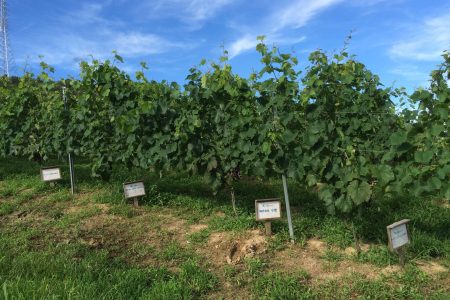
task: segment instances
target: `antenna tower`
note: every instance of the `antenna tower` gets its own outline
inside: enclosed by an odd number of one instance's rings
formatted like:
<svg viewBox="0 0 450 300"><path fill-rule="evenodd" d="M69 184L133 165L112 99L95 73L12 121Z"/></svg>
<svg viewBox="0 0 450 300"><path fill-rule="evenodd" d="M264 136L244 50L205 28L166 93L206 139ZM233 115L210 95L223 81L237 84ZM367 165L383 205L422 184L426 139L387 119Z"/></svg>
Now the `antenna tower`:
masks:
<svg viewBox="0 0 450 300"><path fill-rule="evenodd" d="M10 73L11 58L11 54L9 46L8 31L7 7L6 0L0 0L0 44L1 42L0 49L1 61L0 68L1 74L5 75L9 77Z"/></svg>

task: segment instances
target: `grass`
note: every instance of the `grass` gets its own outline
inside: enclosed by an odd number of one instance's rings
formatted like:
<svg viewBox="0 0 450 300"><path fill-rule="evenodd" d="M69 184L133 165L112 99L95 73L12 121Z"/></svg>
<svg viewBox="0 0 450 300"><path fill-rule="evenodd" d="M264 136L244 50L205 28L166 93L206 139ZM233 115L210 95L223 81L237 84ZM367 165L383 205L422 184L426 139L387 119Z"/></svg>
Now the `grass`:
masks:
<svg viewBox="0 0 450 300"><path fill-rule="evenodd" d="M121 204L120 204L112 207L109 211L109 213L116 216L120 216L128 218L132 218L138 215L138 212L129 205Z"/></svg>
<svg viewBox="0 0 450 300"><path fill-rule="evenodd" d="M337 251L331 249L327 249L322 257L325 260L331 262L338 262L343 260L344 256L343 254Z"/></svg>
<svg viewBox="0 0 450 300"><path fill-rule="evenodd" d="M197 232L190 234L188 239L189 241L190 242L194 244L203 244L207 242L209 238L211 231L208 229L204 229Z"/></svg>
<svg viewBox="0 0 450 300"><path fill-rule="evenodd" d="M20 235L4 230L0 239L0 278L2 285L4 298L42 299L55 298L106 299L146 299L155 297L159 299L197 298L214 287L216 283L215 277L210 273L204 270L196 261L188 259L184 260L187 256L181 257L176 248L164 252L163 256L168 258L174 255L182 261L179 272L171 272L164 268L140 268L130 265L118 258L111 258L107 250L99 250L93 251L85 245L78 243L66 245L60 244L54 245L50 243L43 247L35 238L45 236L45 232L35 229L23 229Z"/></svg>
<svg viewBox="0 0 450 300"><path fill-rule="evenodd" d="M188 259L193 259L197 258L195 254L191 251L182 247L179 243L173 241L159 253L158 257L163 260L172 263L177 263L182 262Z"/></svg>
<svg viewBox="0 0 450 300"><path fill-rule="evenodd" d="M369 263L378 266L383 267L398 263L398 256L397 256L388 250L387 246L381 245L370 247L368 251L362 252L358 255L353 257L356 261L365 263Z"/></svg>
<svg viewBox="0 0 450 300"><path fill-rule="evenodd" d="M435 286L431 278L416 268L410 265L406 269L401 275L386 277L374 280L370 280L363 278L357 274L353 274L345 278L344 282L332 281L322 285L320 291L316 295L320 297L332 297L341 299L354 297L356 295L366 299L447 299L448 293ZM393 279L397 280L395 286L391 283ZM427 290L434 287L435 290Z"/></svg>
<svg viewBox="0 0 450 300"><path fill-rule="evenodd" d="M308 286L308 275L304 273L293 275L287 275L277 272L270 272L257 280L252 289L253 293L260 299L312 299L313 294Z"/></svg>
<svg viewBox="0 0 450 300"><path fill-rule="evenodd" d="M259 256L244 258L237 264L218 263L223 257L204 256L211 251L209 241L214 232L229 232L231 237L239 238L248 230L263 229L263 225L255 220L254 199L262 198L283 197L281 181L273 179L264 182L253 179L244 179L235 185L238 214L234 215L227 190L214 195L202 178L181 173L164 173L162 179L155 173L116 167L109 183L90 177L90 167L83 161L75 165L78 195L72 196L69 192L68 172L65 162L53 161L48 164L61 166L64 179L52 187L39 179L39 165L17 158L0 159L0 299L46 299L65 298L88 299L161 299L236 298L234 293L259 299L347 299L351 298L374 299L449 299L450 275L445 273L438 275L428 275L416 266L416 260L436 261L450 268L450 209L442 207L432 198L421 199L407 196L378 199L371 207L366 207L360 220L327 215L324 208L315 195L290 181L289 185L296 244L291 246L285 218L272 223L274 235L267 240L267 251ZM321 280L294 266L292 270L278 268L274 261L279 258L278 253L291 249L303 249L311 238L320 239L330 246L317 257L319 263L339 271L339 263L369 264L381 269L398 263L398 257L389 251L386 245L386 225L404 218L410 219L411 244L407 250L408 263L404 271L370 278L356 274L346 274L330 280ZM123 199L122 182L143 178L147 188L147 195L140 199L140 208L134 208ZM354 245L351 223L355 224L362 241L372 246L358 255L344 255L344 249ZM189 232L189 227L198 224L205 225L201 230Z"/></svg>

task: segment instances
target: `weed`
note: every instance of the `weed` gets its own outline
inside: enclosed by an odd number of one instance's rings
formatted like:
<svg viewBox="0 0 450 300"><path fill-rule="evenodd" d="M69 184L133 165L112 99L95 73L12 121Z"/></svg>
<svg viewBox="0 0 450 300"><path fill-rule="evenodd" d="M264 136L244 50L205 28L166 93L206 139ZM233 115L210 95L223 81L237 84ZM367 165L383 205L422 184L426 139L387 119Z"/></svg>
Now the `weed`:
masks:
<svg viewBox="0 0 450 300"><path fill-rule="evenodd" d="M158 256L162 259L169 262L173 263L174 262L181 262L194 257L193 253L185 249L178 243L174 241L171 242L171 243L160 252Z"/></svg>
<svg viewBox="0 0 450 300"><path fill-rule="evenodd" d="M318 232L319 233L318 237L322 239L329 244L336 245L340 247L348 247L354 243L353 235L349 227L346 223L336 217L328 216L322 221L320 228Z"/></svg>
<svg viewBox="0 0 450 300"><path fill-rule="evenodd" d="M288 231L285 229L280 231L271 238L268 241L268 249L271 251L280 251L286 248L286 244L289 240L290 242L290 237Z"/></svg>
<svg viewBox="0 0 450 300"><path fill-rule="evenodd" d="M237 266L231 265L225 265L223 269L223 271L224 277L230 280L234 279L239 272L239 270L235 267Z"/></svg>
<svg viewBox="0 0 450 300"><path fill-rule="evenodd" d="M197 297L212 289L216 286L217 282L217 278L199 266L197 262L193 260L190 260L182 264L180 272L180 280L188 286L191 291L192 289L194 296Z"/></svg>
<svg viewBox="0 0 450 300"><path fill-rule="evenodd" d="M253 277L257 277L262 275L263 272L267 265L264 261L259 258L248 258L246 259L245 260L246 270L249 275Z"/></svg>
<svg viewBox="0 0 450 300"><path fill-rule="evenodd" d="M235 185L238 210L237 217L233 212L228 191L221 191L215 196L202 177L166 171L161 179L157 173L136 169L128 170L116 165L110 182L106 183L91 177L88 162L78 158L75 165L78 193L73 199L68 190L69 186L66 163L51 161L55 165L62 165L64 179L54 188L41 181L39 174L40 166L22 159L8 158L0 161L0 298L19 299L47 299L66 298L89 299L175 299L220 298L227 285L238 287L257 299L448 299L448 273L437 276L427 275L409 262L404 271L374 279L355 274L346 275L329 281L322 281L315 277L313 283L307 273L286 273L275 264L268 264L266 255L244 260L244 264L217 266L211 271L207 271L208 264L200 254L205 250L210 233L217 231L230 231L238 237L243 231L263 227L254 217L254 199L283 196L280 179L261 180L246 177ZM364 211L360 220L326 215L325 208L317 196L295 183L289 182L294 230L297 243L303 244L312 237L320 238L334 249L346 247L354 244L350 223L355 223L361 238L372 245L369 250L351 258L344 256L340 250L327 250L322 257L326 266L336 265L347 259L374 265L379 268L398 263L398 257L386 248L386 225L404 218L410 219L411 243L408 247L407 255L409 260L438 258L440 264L450 267L450 210L444 209L433 199L397 196L380 198ZM138 211L124 202L122 182L143 178L147 188L147 196L141 199L142 206ZM107 204L109 214L131 219L121 221L120 228L108 222L91 231L82 231L78 225L84 220L103 213L94 202ZM177 233L166 229L167 218L175 217L182 219L183 224L205 223L208 227L188 236L189 245L180 245ZM285 218L273 223L274 236L268 239L269 256L277 257L277 251L284 249L290 239ZM93 247L87 243L92 238L106 240L100 247ZM147 242L148 229L157 242ZM11 214L20 216L23 211L31 217L15 218ZM163 267L142 267L150 265L170 267L171 271ZM215 275L227 281L222 283ZM77 242L81 235L85 240Z"/></svg>
<svg viewBox="0 0 450 300"><path fill-rule="evenodd" d="M343 260L344 259L344 255L341 253L337 251L330 249L326 249L324 254L323 254L321 258L329 262L338 262Z"/></svg>
<svg viewBox="0 0 450 300"><path fill-rule="evenodd" d="M252 288L252 291L261 298L266 299L312 299L312 293L310 289L307 285L308 278L307 274L287 275L277 272L271 272L261 277L257 280Z"/></svg>
<svg viewBox="0 0 450 300"><path fill-rule="evenodd" d="M128 218L132 218L138 215L139 215L138 211L135 209L130 205L120 204L119 204L112 206L109 210L109 212L111 215L120 216Z"/></svg>
<svg viewBox="0 0 450 300"><path fill-rule="evenodd" d="M398 257L394 254L385 246L371 246L368 250L369 251L361 252L357 255L352 257L355 261L366 263L370 263L380 267L384 267L398 262Z"/></svg>
<svg viewBox="0 0 450 300"><path fill-rule="evenodd" d="M211 219L208 223L211 229L215 231L242 231L254 228L258 225L254 217L245 215L239 215L234 217L232 216L227 215L223 216L216 216Z"/></svg>
<svg viewBox="0 0 450 300"><path fill-rule="evenodd" d="M10 214L16 210L17 206L13 201L10 201L6 202L0 202L0 216L2 216Z"/></svg>
<svg viewBox="0 0 450 300"><path fill-rule="evenodd" d="M91 207L93 208L89 208L83 209L75 213L65 215L57 221L57 226L61 228L66 228L71 225L79 222L84 219L94 216L101 212L101 209L97 207Z"/></svg>
<svg viewBox="0 0 450 300"><path fill-rule="evenodd" d="M209 228L205 228L205 229L199 231L191 234L189 235L188 239L190 243L198 245L199 244L203 244L207 242L209 238L211 231Z"/></svg>

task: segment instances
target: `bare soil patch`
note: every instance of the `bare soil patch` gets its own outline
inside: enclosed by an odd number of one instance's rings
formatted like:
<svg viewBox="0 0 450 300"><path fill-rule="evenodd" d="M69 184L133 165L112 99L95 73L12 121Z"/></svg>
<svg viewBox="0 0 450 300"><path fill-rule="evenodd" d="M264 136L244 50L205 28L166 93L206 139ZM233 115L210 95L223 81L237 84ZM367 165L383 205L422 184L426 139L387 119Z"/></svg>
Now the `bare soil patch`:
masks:
<svg viewBox="0 0 450 300"><path fill-rule="evenodd" d="M440 206L445 208L450 209L450 201L447 201L445 200L441 202Z"/></svg>
<svg viewBox="0 0 450 300"><path fill-rule="evenodd" d="M316 252L320 254L324 254L327 249L327 247L326 243L320 240L313 238L309 240L308 240L306 245L307 249L311 252Z"/></svg>
<svg viewBox="0 0 450 300"><path fill-rule="evenodd" d="M346 259L330 262L321 258L328 249L332 249L325 242L313 238L306 243L306 247L302 248L297 245L289 245L285 250L274 253L274 268L284 270L286 270L291 273L296 273L302 271L306 271L311 277L311 283L319 283L325 280L331 280L343 277L356 273L367 279L374 279L379 277L383 269L370 264L359 263ZM397 271L395 267L384 270L386 274ZM348 247L344 253L349 253ZM352 247L352 253L357 251Z"/></svg>
<svg viewBox="0 0 450 300"><path fill-rule="evenodd" d="M195 224L190 226L189 227L188 231L190 234L195 233L201 231L209 227L208 226L207 224Z"/></svg>
<svg viewBox="0 0 450 300"><path fill-rule="evenodd" d="M443 266L436 262L432 261L417 261L416 263L419 268L425 273L429 275L435 275L443 273L449 273L449 269Z"/></svg>
<svg viewBox="0 0 450 300"><path fill-rule="evenodd" d="M170 232L179 232L185 230L186 226L186 221L182 219L176 218L171 218L173 217L167 218L167 217L165 218L167 223L166 224L165 229Z"/></svg>
<svg viewBox="0 0 450 300"><path fill-rule="evenodd" d="M381 270L381 274L385 276L389 276L393 274L398 273L402 271L401 267L398 265L391 265L386 267Z"/></svg>
<svg viewBox="0 0 450 300"><path fill-rule="evenodd" d="M239 264L246 258L252 258L267 252L267 242L266 238L260 230L251 230L235 236L227 232L222 232L212 233L206 246L206 248L202 248L198 250L202 255L206 256L213 265L217 267L223 266L227 264Z"/></svg>
<svg viewBox="0 0 450 300"><path fill-rule="evenodd" d="M346 249L345 247L344 254L351 256L357 255L357 251L355 247L347 247ZM361 242L359 246L362 253L363 252L368 252L370 250L371 246L370 244L362 243Z"/></svg>
<svg viewBox="0 0 450 300"><path fill-rule="evenodd" d="M163 265L176 269L176 263L163 262L157 255L175 241L191 251L188 241L189 235L208 229L208 225L203 223L190 225L184 220L171 214L171 209L154 209L146 207L133 208L138 214L131 217L110 214L112 205L97 203L77 197L77 200L58 203L63 214L72 215L81 214L85 211L94 209L95 216L87 217L66 228L48 227L48 222L52 217L32 209L25 204L17 211L0 219L0 224L7 226L47 226L46 235L51 237L53 243L81 243L92 249L107 249L111 256L119 256L139 267ZM227 299L235 299L237 295L243 298L251 297L248 290L235 284L224 275L225 269L231 267L241 271L246 269L245 259L260 257L268 263L271 271L280 271L294 274L305 270L311 277L311 284L319 284L325 281L343 278L355 273L363 278L374 279L402 272L399 266L378 267L371 264L354 262L347 257L357 254L353 246L344 250L329 246L322 240L315 238L308 240L304 247L288 244L284 250L269 252L267 247L271 237L266 237L261 230L248 230L240 233L226 232L211 232L207 243L193 246L208 268L220 278L221 284L215 293L210 295L211 299L223 297ZM436 262L418 261L417 266L427 274L438 277L449 272L447 268ZM324 257L329 249L343 254L341 259L330 261ZM49 241L37 236L33 242L36 248L44 247ZM361 244L362 251L368 251L372 245ZM90 192L81 197L89 197ZM155 251L148 250L142 251L146 247ZM219 211L216 215L223 214Z"/></svg>
<svg viewBox="0 0 450 300"><path fill-rule="evenodd" d="M64 213L67 214L77 214L87 209L89 209L96 208L100 210L102 214L107 213L108 213L109 209L109 207L107 204L95 203L91 203L84 205L80 205L68 206L68 207L64 209Z"/></svg>

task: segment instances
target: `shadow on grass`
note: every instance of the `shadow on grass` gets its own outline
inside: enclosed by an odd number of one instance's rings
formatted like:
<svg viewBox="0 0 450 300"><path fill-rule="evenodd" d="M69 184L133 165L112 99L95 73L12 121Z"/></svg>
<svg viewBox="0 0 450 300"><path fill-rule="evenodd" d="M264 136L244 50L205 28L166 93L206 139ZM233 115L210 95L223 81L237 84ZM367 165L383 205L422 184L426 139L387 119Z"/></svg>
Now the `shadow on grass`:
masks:
<svg viewBox="0 0 450 300"><path fill-rule="evenodd" d="M361 219L346 219L345 217L328 215L323 204L316 196L297 183L289 181L289 190L293 216L293 222L297 240L304 240L314 236L341 247L353 245L353 235L349 225L353 220L364 242L387 244L386 226L396 221L407 218L411 220L412 245L408 249L413 256L450 257L450 210L439 206L430 199L407 196L384 197L376 200L371 206L364 209ZM190 176L184 172L175 172L163 173L162 179L157 173L135 168L130 170L118 164L113 166L113 172L109 182L105 182L98 178L92 178L89 163L85 160L76 158L75 173L77 185L82 188L107 190L95 201L117 203L123 201L122 190L122 182L144 179L147 189L147 196L140 202L147 205L160 205L178 208L183 215L195 222L216 212L220 211L226 214L228 218L233 216L230 193L226 190L219 191L215 196L202 176ZM245 178L235 184L236 198L239 218L248 219L254 217L254 201L258 199L278 197L283 199L282 181L276 178L263 181L251 178ZM16 176L31 177L39 176L40 165L20 158L0 159L0 180ZM61 166L64 178L58 185L69 188L68 167L66 161L53 160L45 164ZM285 219L273 223L273 231L287 237L287 223ZM246 222L242 222L251 228L259 226L257 222Z"/></svg>

